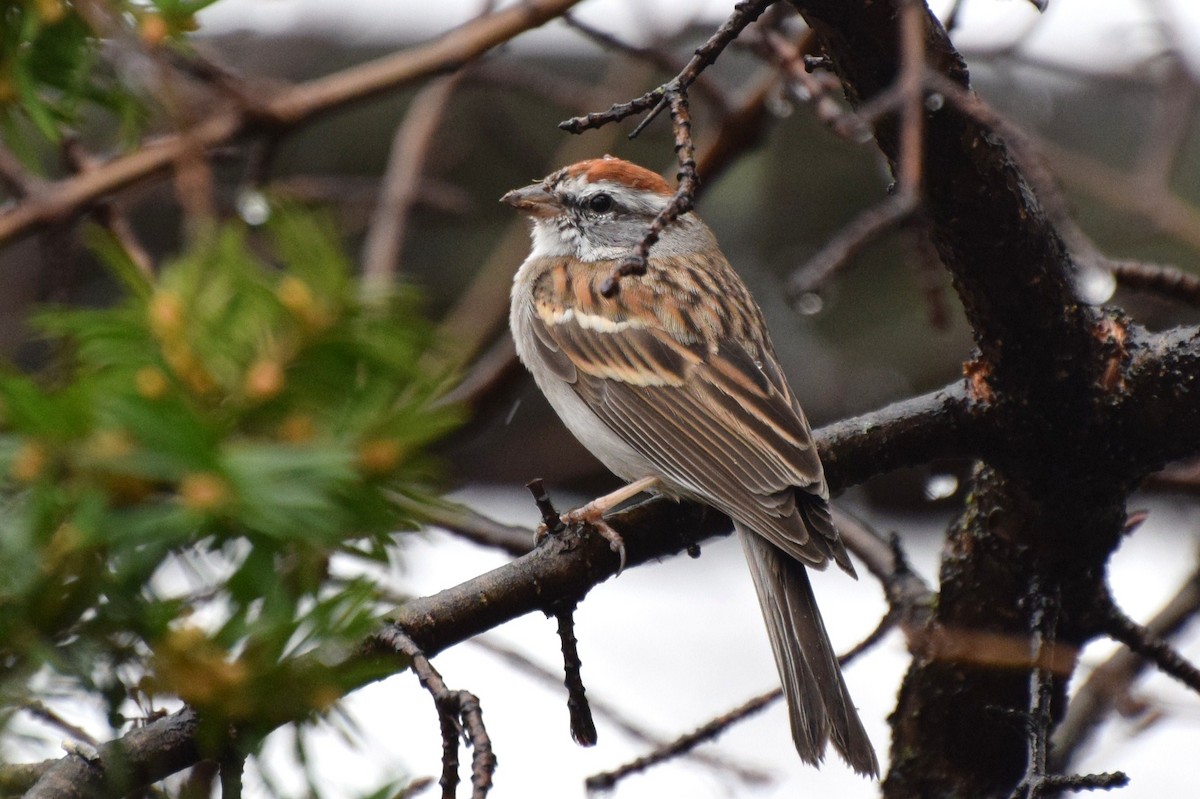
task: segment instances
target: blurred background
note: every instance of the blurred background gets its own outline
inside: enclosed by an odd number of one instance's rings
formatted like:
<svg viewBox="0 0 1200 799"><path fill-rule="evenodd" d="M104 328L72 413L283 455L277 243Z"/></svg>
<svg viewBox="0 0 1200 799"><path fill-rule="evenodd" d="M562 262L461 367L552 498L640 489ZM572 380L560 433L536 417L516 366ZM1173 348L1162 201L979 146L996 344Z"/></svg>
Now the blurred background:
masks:
<svg viewBox="0 0 1200 799"><path fill-rule="evenodd" d="M390 256L396 275L417 288L451 355L473 381L463 392L472 418L438 449L452 495L494 518L533 529L539 516L521 486L542 476L562 509L616 485L569 435L511 358L506 343L507 285L528 248L526 224L497 200L502 193L580 158L610 153L674 175L671 133L664 118L628 141L635 119L575 137L558 130L559 121L633 98L669 79L730 12L728 1L587 0L562 19L520 36L460 72L325 113L302 126L215 153L213 179L216 214L255 222L266 193L331 209L350 253L371 259L373 215L387 189L401 191L402 231ZM692 106L704 186L697 208L763 306L783 363L815 427L942 386L958 377L973 346L950 283L913 220L888 231L839 264L835 275L800 285L844 226L886 197L891 176L871 142L834 132L822 109L841 102L839 93L791 70L805 43L803 21L780 10L770 29L747 32L693 88ZM1196 321L1196 308L1119 285L1105 266L1112 260L1171 264L1193 275L1200 260L1200 142L1196 127L1200 77L1200 5L1192 0L1050 0L1043 12L1023 0L931 2L967 59L977 93L1016 127L1076 221L1068 242L1080 256L1080 293L1091 302L1115 302L1152 330ZM578 631L589 696L667 741L775 684L774 669L736 542L707 546L701 559L633 570L596 590L580 609ZM247 101L433 39L480 14L480 0L327 3L316 0L219 0L200 13L193 42L205 59L236 75ZM582 777L637 757L648 745L601 714L599 747L580 751L568 739L562 690L494 649L508 647L554 672L558 655L552 621L526 618L490 634L491 649L465 643L436 660L450 684L479 694L499 758L495 796L582 796ZM287 732L272 740L263 776L249 773L247 795L268 796L267 779L286 795L303 796L316 785L329 797L360 796L386 778L437 773L440 751L433 708L412 678L403 675L355 694L346 705L352 724L327 731L300 762ZM820 773L801 766L789 745L783 708L774 706L700 750L704 758L681 759L621 783L617 796L872 796L878 787L853 777L835 757ZM1197 782L1177 769L1200 743L1200 701L1156 675L1135 687L1079 763L1079 771L1126 770L1133 780L1122 797L1184 795ZM103 305L120 291L75 237L41 235L8 241L0 253L0 351L27 367L44 357L25 320L38 302ZM1131 616L1144 621L1195 567L1198 522L1194 480L1163 478L1137 498L1151 516L1113 564L1116 595ZM882 531L899 531L918 569L935 585L941 531L961 502L959 488L967 463L939 463L874 480L837 500ZM384 577L409 596L438 591L506 561L506 556L432 529ZM137 184L118 195L137 239L156 260L179 249L187 227L178 184L165 179ZM846 673L881 757L889 745L886 720L908 657L895 632ZM844 650L866 635L887 607L873 582L819 574L815 588L836 645ZM212 97L184 84L156 123L164 130L204 116ZM1080 681L1114 650L1103 642L1085 651ZM113 137L102 126L80 132L85 145ZM1180 647L1200 658L1200 636L1193 628ZM124 77L154 83L139 63L129 63ZM54 756L42 741L27 751Z"/></svg>

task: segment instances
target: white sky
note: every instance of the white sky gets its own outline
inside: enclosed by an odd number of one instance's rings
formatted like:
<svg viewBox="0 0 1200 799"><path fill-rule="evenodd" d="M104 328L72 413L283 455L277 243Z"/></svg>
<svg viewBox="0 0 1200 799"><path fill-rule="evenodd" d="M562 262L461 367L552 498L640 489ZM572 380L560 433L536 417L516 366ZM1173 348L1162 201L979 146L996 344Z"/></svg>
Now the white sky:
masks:
<svg viewBox="0 0 1200 799"><path fill-rule="evenodd" d="M1047 11L1041 16L1027 0L965 0L955 40L965 52L1008 47L1023 39L1022 50L1043 61L1099 71L1121 71L1162 51L1162 38L1152 9L1158 9L1187 53L1194 71L1200 73L1200 0L1049 0ZM214 33L238 29L271 32L329 33L375 43L429 38L476 15L481 0L357 0L333 3L323 0L222 0L201 14L202 30ZM580 18L634 41L644 31L661 31L693 21L720 21L728 15L733 0L588 0L575 9ZM562 26L554 23L520 38L518 46L550 50L580 47L579 41ZM930 0L930 5L939 13L950 7L952 0ZM510 5L515 0L502 0L501 5Z"/></svg>

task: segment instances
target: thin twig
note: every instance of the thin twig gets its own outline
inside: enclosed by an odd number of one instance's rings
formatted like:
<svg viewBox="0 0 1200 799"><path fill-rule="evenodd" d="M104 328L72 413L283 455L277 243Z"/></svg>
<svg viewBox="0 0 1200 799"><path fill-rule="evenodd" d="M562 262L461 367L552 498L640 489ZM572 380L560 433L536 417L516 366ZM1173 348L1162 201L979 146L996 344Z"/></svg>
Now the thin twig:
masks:
<svg viewBox="0 0 1200 799"><path fill-rule="evenodd" d="M671 81L629 102L612 106L608 111L572 118L559 124L561 129L577 134L645 111L649 112L629 135L633 139L664 109L670 109L679 169L677 189L671 199L651 223L643 238L630 254L617 265L601 285L602 296L613 297L619 290L619 282L622 277L644 273L649 252L663 230L677 218L692 208L699 182L691 133L691 120L688 102L688 88L697 78L745 28L756 20L776 0L746 0L736 4L732 15L695 53L692 59Z"/></svg>
<svg viewBox="0 0 1200 799"><path fill-rule="evenodd" d="M855 140L876 121L896 110L900 112L900 148L894 170L897 180L892 196L873 208L867 210L843 228L815 255L788 278L786 293L790 303L817 289L835 272L880 235L906 221L920 205L923 162L926 71L924 41L925 8L923 3L907 0L902 4L900 17L901 69L893 85L872 98L857 111L831 117L834 129Z"/></svg>
<svg viewBox="0 0 1200 799"><path fill-rule="evenodd" d="M830 276L853 258L865 247L884 233L897 227L909 219L917 207L913 195L897 193L864 212L844 227L818 252L788 278L785 291L788 302L794 302L804 295L820 288Z"/></svg>
<svg viewBox="0 0 1200 799"><path fill-rule="evenodd" d="M1130 261L1114 261L1105 259L1105 264L1120 285L1133 290L1151 292L1162 297L1200 307L1200 276L1169 265Z"/></svg>
<svg viewBox="0 0 1200 799"><path fill-rule="evenodd" d="M439 341L450 342L447 352L440 356L441 364L462 365L471 360L482 348L493 343L500 327L508 318L508 291L513 277L513 265L520 262L529 252L529 228L523 219L514 219L495 245L467 288L459 294L453 307L439 322L437 337ZM587 140L574 137L566 138L547 160L554 168L613 149L619 136L619 130L613 126L598 132ZM650 69L641 62L631 67L626 64L611 64L595 89L581 95L584 100L630 91L632 87L643 85L650 75Z"/></svg>
<svg viewBox="0 0 1200 799"><path fill-rule="evenodd" d="M600 292L604 297L613 297L619 289L619 280L624 276L644 274L650 250L657 241L663 230L680 216L691 210L699 183L696 165L694 144L692 139L690 112L686 93L682 90L669 93L665 99L670 109L675 137L675 147L679 167L677 188L670 200L652 221L641 240L630 254L615 267L610 275L601 283Z"/></svg>
<svg viewBox="0 0 1200 799"><path fill-rule="evenodd" d="M1129 778L1122 772L1076 775L1052 774L1048 763L1049 731L1053 721L1052 707L1055 673L1044 665L1058 660L1055 654L1058 614L1061 600L1057 588L1046 588L1035 578L1030 582L1028 599L1034 606L1030 619L1030 710L1026 720L1028 753L1026 773L1011 794L1011 799L1039 799L1068 791L1105 790L1126 785Z"/></svg>
<svg viewBox="0 0 1200 799"><path fill-rule="evenodd" d="M835 77L824 72L816 73L810 68L811 48L815 39L810 29L805 31L795 43L776 30L767 30L759 41L750 41L761 56L775 66L785 78L785 86L794 100L812 107L818 120L839 134L860 142L870 139L869 125L856 113L846 109L838 99L842 90L841 84Z"/></svg>
<svg viewBox="0 0 1200 799"><path fill-rule="evenodd" d="M629 718L619 706L594 696L587 699L594 714L633 740L658 748L667 745L671 742L662 736L652 733ZM472 643L505 660L548 686L558 687L562 682L560 672L543 667L521 652L485 636L472 639ZM761 785L770 781L770 776L762 771L721 757L715 753L703 751L692 751L685 754L698 762L717 770L729 773L749 785Z"/></svg>
<svg viewBox="0 0 1200 799"><path fill-rule="evenodd" d="M465 506L442 502L407 505L424 520L474 543L498 549L518 558L532 549L534 542L534 531L518 525L509 525L498 522Z"/></svg>
<svg viewBox="0 0 1200 799"><path fill-rule="evenodd" d="M141 243L132 227L121 201L117 196L95 204L93 211L93 215L100 225L108 231L114 240L141 275L149 279L153 278L155 270L154 262L148 251ZM62 147L62 152L69 166L76 175L98 168L100 162L84 150L82 143L75 137L64 140Z"/></svg>
<svg viewBox="0 0 1200 799"><path fill-rule="evenodd" d="M1091 739L1098 727L1138 678L1150 665L1150 660L1125 647L1095 669L1072 698L1065 717L1054 733L1050 764L1055 771L1065 771L1078 751ZM1187 577L1176 593L1145 626L1149 635L1164 641L1179 633L1200 611L1200 566Z"/></svg>
<svg viewBox="0 0 1200 799"><path fill-rule="evenodd" d="M673 75L679 74L686 66L664 48L637 46L627 42L612 34L602 30L583 21L573 14L569 12L562 15L563 21L600 46L646 62L662 72ZM700 95L723 115L729 111L729 102L724 93L701 73L692 81L692 85Z"/></svg>
<svg viewBox="0 0 1200 799"><path fill-rule="evenodd" d="M560 640L564 671L564 683L568 693L569 728L574 741L581 746L592 747L598 742L597 732L581 675L581 662L579 657L577 641L574 631L574 616L575 602L557 609L554 614L557 622L557 633Z"/></svg>
<svg viewBox="0 0 1200 799"><path fill-rule="evenodd" d="M934 595L919 575L910 569L897 537L887 541L861 520L837 508L832 508L834 520L848 549L866 563L868 570L882 582L890 607L875 628L860 642L838 657L839 665L844 667L874 646L898 623L902 623L910 635L925 624ZM589 791L609 790L627 776L644 771L663 762L689 752L700 744L716 738L730 727L744 720L782 697L782 689L765 693L632 761L614 770L593 775L585 781Z"/></svg>
<svg viewBox="0 0 1200 799"><path fill-rule="evenodd" d="M31 715L77 740L93 746L98 746L99 742L95 737L80 727L69 722L39 700L31 699L20 703L20 707Z"/></svg>
<svg viewBox="0 0 1200 799"><path fill-rule="evenodd" d="M419 92L409 106L403 122L397 129L392 142L388 163L382 182L382 190L363 246L362 265L362 291L365 298L386 297L394 275L400 270L400 257L412 211L417 199L426 161L450 101L462 80L463 72L459 72L433 81Z"/></svg>
<svg viewBox="0 0 1200 799"><path fill-rule="evenodd" d="M1043 666L1046 651L1054 649L1060 602L1057 592L1043 589L1038 578L1034 576L1030 581L1027 600L1033 604L1029 625L1030 633L1029 655L1032 666L1030 670L1030 708L1027 720L1027 760L1026 773L1012 794L1011 799L1037 799L1044 794L1044 779L1048 776L1047 765L1048 737L1052 721L1053 674Z"/></svg>
<svg viewBox="0 0 1200 799"><path fill-rule="evenodd" d="M542 522L547 532L552 535L557 535L566 529L566 525L555 508L545 489L544 482L540 477L526 483L526 487L530 492L542 517Z"/></svg>
<svg viewBox="0 0 1200 799"><path fill-rule="evenodd" d="M438 401L438 404L462 405L473 411L478 411L486 401L511 382L512 378L523 373L516 353L514 341L510 335L502 335L470 368L459 383Z"/></svg>
<svg viewBox="0 0 1200 799"><path fill-rule="evenodd" d="M1113 639L1124 644L1132 651L1151 661L1159 670L1175 679L1193 691L1200 694L1200 669L1183 657L1166 639L1128 617L1116 604L1110 596L1107 600L1108 605L1105 632Z"/></svg>
<svg viewBox="0 0 1200 799"><path fill-rule="evenodd" d="M776 689L754 698L723 715L713 719L670 743L613 770L589 776L584 783L589 793L610 790L625 777L644 771L660 763L688 752L697 746L715 738L734 724L764 709L782 696L782 689Z"/></svg>
<svg viewBox="0 0 1200 799"><path fill-rule="evenodd" d="M239 753L232 752L221 758L220 765L220 775L221 799L242 799L243 775L245 763L245 756Z"/></svg>
<svg viewBox="0 0 1200 799"><path fill-rule="evenodd" d="M464 690L451 691L417 644L396 625L390 625L378 635L380 642L409 657L420 682L432 696L438 712L443 744L443 769L440 781L443 791L443 799L453 799L458 781L458 749L460 736L465 736L473 748L472 775L472 799L484 799L491 788L496 762L489 737L484 726L477 697Z"/></svg>
<svg viewBox="0 0 1200 799"><path fill-rule="evenodd" d="M395 795L394 799L410 799L424 792L430 785L434 784L434 780L430 777L419 777L411 781L406 785Z"/></svg>
<svg viewBox="0 0 1200 799"><path fill-rule="evenodd" d="M26 197L39 193L45 189L47 182L37 175L29 171L9 149L0 144L0 183L6 186L10 192L19 197Z"/></svg>
<svg viewBox="0 0 1200 799"><path fill-rule="evenodd" d="M707 67L714 63L723 51L742 31L756 20L775 0L748 0L736 3L734 12L718 30L705 42L672 81L628 102L613 105L609 110L572 118L559 124L560 129L576 134L614 122L620 121L633 115L651 110L650 119L666 107L665 100L670 92L686 92L688 88Z"/></svg>
<svg viewBox="0 0 1200 799"><path fill-rule="evenodd" d="M897 195L905 205L915 205L919 200L923 164L925 96L924 92L926 65L924 34L927 10L923 0L906 0L902 3L900 17L901 63L897 84L902 97L899 157L895 168L898 182Z"/></svg>

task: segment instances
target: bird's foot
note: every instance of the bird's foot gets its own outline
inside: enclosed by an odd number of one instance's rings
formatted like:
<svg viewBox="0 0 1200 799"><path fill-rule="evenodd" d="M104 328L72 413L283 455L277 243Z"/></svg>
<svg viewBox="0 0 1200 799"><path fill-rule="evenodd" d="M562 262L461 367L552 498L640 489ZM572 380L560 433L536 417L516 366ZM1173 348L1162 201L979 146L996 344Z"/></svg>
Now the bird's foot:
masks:
<svg viewBox="0 0 1200 799"><path fill-rule="evenodd" d="M627 563L625 546L622 536L603 519L604 514L611 509L642 492L655 488L659 482L656 477L646 477L635 481L615 491L594 500L581 507L564 514L559 518L564 525L585 524L596 530L609 544L610 548L619 557L618 576L624 569ZM535 533L535 544L540 542L551 532L544 523Z"/></svg>
<svg viewBox="0 0 1200 799"><path fill-rule="evenodd" d="M617 554L619 561L617 576L623 571L626 565L626 552L623 537L603 519L604 507L597 507L594 501L581 507L563 514L561 520L566 525L584 524L590 527L600 534L609 544L610 549Z"/></svg>

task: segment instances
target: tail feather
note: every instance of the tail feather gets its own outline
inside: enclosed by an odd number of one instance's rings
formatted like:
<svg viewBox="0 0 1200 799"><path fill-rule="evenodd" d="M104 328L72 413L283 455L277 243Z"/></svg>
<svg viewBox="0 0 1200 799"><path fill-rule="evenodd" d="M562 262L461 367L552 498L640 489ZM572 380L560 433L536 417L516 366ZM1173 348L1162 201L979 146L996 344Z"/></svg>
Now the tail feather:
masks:
<svg viewBox="0 0 1200 799"><path fill-rule="evenodd" d="M877 777L879 770L877 758L849 694L816 604L805 566L754 532L738 525L738 530L761 605L788 706L792 735L800 757L810 764L819 765L829 741L850 766L860 774Z"/></svg>

